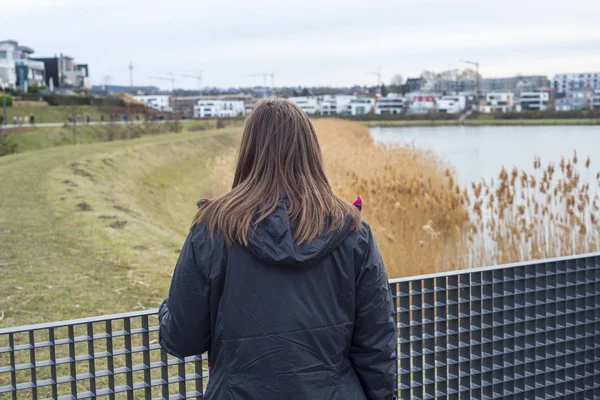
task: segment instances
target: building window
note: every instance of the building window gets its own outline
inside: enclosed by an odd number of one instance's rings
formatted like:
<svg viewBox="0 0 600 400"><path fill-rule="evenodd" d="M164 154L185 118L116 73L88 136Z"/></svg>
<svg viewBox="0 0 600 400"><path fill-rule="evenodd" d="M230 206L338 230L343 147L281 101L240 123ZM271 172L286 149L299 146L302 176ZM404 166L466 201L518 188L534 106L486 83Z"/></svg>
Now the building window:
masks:
<svg viewBox="0 0 600 400"><path fill-rule="evenodd" d="M7 51L0 51L0 59L7 59Z"/></svg>

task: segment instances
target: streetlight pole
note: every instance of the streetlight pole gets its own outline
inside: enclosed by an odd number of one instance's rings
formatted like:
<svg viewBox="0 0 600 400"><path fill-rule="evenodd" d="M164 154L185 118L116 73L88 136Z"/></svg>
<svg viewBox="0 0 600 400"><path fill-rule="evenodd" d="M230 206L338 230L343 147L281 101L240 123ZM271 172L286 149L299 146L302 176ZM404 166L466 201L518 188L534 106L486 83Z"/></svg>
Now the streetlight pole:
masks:
<svg viewBox="0 0 600 400"><path fill-rule="evenodd" d="M6 112L6 96L5 85L2 79L0 82L2 86L2 90L3 94L2 98L3 108L3 124L6 124L7 122L6 117L7 119Z"/></svg>

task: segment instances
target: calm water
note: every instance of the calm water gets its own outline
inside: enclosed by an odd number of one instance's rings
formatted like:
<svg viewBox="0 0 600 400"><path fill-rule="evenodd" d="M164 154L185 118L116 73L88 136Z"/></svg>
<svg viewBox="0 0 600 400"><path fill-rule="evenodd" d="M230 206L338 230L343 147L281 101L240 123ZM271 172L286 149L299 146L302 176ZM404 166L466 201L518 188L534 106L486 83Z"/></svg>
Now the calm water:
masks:
<svg viewBox="0 0 600 400"><path fill-rule="evenodd" d="M576 149L581 164L588 154L591 158L591 169L594 173L590 175L590 181L595 182L595 172L600 170L600 126L526 126L508 127L490 126L478 127L448 126L446 127L374 127L370 129L372 136L377 142L401 144L413 144L419 147L432 150L455 169L458 181L464 185L482 178L497 177L502 164L508 169L514 166L533 172L533 156L541 156L543 167L550 161L558 163L562 155L571 157ZM579 169L585 179L585 168L580 164Z"/></svg>

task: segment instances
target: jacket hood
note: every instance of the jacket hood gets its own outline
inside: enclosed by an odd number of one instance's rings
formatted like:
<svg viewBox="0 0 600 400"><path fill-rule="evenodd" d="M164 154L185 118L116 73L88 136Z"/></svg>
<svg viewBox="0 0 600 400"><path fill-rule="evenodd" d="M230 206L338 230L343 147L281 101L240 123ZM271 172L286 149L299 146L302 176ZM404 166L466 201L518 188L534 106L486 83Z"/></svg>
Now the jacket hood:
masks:
<svg viewBox="0 0 600 400"><path fill-rule="evenodd" d="M335 231L325 233L313 240L299 245L294 242L293 233L296 226L295 221L290 221L288 214L288 196L282 195L277 209L251 231L248 250L261 260L267 263L292 267L300 267L309 266L319 261L340 245L351 231L351 224L348 218L341 228Z"/></svg>

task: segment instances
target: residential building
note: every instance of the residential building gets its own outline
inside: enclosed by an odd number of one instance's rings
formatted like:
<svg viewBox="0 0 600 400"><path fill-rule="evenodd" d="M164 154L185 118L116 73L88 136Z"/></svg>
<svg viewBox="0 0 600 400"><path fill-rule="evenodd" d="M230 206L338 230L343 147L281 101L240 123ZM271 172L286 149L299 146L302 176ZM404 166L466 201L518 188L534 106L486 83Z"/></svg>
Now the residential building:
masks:
<svg viewBox="0 0 600 400"><path fill-rule="evenodd" d="M367 114L372 112L374 108L375 103L375 99L366 97L359 97L351 100L350 104L348 106L348 113L354 116Z"/></svg>
<svg viewBox="0 0 600 400"><path fill-rule="evenodd" d="M59 56L44 58L32 58L32 60L40 61L45 64L46 76L46 84L50 87L50 81L55 88L76 88L91 87L89 84L89 68L87 64L77 64L73 58L62 54Z"/></svg>
<svg viewBox="0 0 600 400"><path fill-rule="evenodd" d="M356 98L356 96L346 95L326 95L321 98L320 104L320 111L321 115L330 115L343 114L348 112L348 107L351 101Z"/></svg>
<svg viewBox="0 0 600 400"><path fill-rule="evenodd" d="M405 112L406 102L405 98L398 96L388 96L378 99L375 104L375 114L379 115L384 114L401 114Z"/></svg>
<svg viewBox="0 0 600 400"><path fill-rule="evenodd" d="M513 109L514 105L514 93L510 92L491 92L486 94L485 99L479 106L479 111L483 113L509 112Z"/></svg>
<svg viewBox="0 0 600 400"><path fill-rule="evenodd" d="M26 85L29 87L36 85L40 87L45 85L45 63L31 59L31 55L35 52L31 48L24 46L18 46L15 52L16 86L24 91Z"/></svg>
<svg viewBox="0 0 600 400"><path fill-rule="evenodd" d="M465 110L466 106L466 97L462 95L454 95L450 96L443 96L438 100L436 105L438 112L452 114L456 114L461 112Z"/></svg>
<svg viewBox="0 0 600 400"><path fill-rule="evenodd" d="M18 42L11 40L0 41L0 82L7 88L15 89L17 80L15 64L15 53L18 46Z"/></svg>
<svg viewBox="0 0 600 400"><path fill-rule="evenodd" d="M507 92L520 94L522 92L532 92L543 88L547 88L550 84L550 82L546 76L520 76L495 78L486 78L481 80L481 92Z"/></svg>
<svg viewBox="0 0 600 400"><path fill-rule="evenodd" d="M592 107L595 109L599 109L600 107L600 89L594 91L594 95L592 99Z"/></svg>
<svg viewBox="0 0 600 400"><path fill-rule="evenodd" d="M138 101L143 102L145 106L159 111L165 112L169 112L173 111L170 101L171 96L167 95L139 95L137 96L133 96L134 99Z"/></svg>
<svg viewBox="0 0 600 400"><path fill-rule="evenodd" d="M183 118L193 118L195 113L194 109L200 100L206 99L202 96L175 96L170 99L170 104L174 112Z"/></svg>
<svg viewBox="0 0 600 400"><path fill-rule="evenodd" d="M408 114L425 114L435 110L436 104L435 97L429 94L416 93L412 93L405 98L408 104L407 111Z"/></svg>
<svg viewBox="0 0 600 400"><path fill-rule="evenodd" d="M406 82L403 86L403 91L404 93L408 93L418 91L420 91L422 86L424 82L423 78L418 77L420 78L408 78Z"/></svg>
<svg viewBox="0 0 600 400"><path fill-rule="evenodd" d="M32 86L34 85L43 86L45 78L45 67L44 63L31 59L31 55L34 51L30 47L19 45L17 41L11 40L0 41L0 80L5 83L6 87L23 90L27 86Z"/></svg>
<svg viewBox="0 0 600 400"><path fill-rule="evenodd" d="M593 99L595 94L595 90L579 90L575 91L571 91L562 94L564 95L556 98L554 102L556 111L569 111L588 108L593 107Z"/></svg>
<svg viewBox="0 0 600 400"><path fill-rule="evenodd" d="M515 106L516 111L543 111L548 109L549 97L549 92L521 92L519 99L519 103Z"/></svg>
<svg viewBox="0 0 600 400"><path fill-rule="evenodd" d="M600 89L600 72L596 72L594 73L580 73L560 74L556 74L552 82L552 87L559 93L566 93L573 91L591 89L593 90Z"/></svg>
<svg viewBox="0 0 600 400"><path fill-rule="evenodd" d="M245 115L245 105L243 101L235 100L200 100L194 108L194 118L233 118Z"/></svg>
<svg viewBox="0 0 600 400"><path fill-rule="evenodd" d="M320 107L319 102L317 97L307 96L302 96L300 97L290 97L288 100L292 102L302 109L306 113L310 115L316 114L320 112Z"/></svg>

